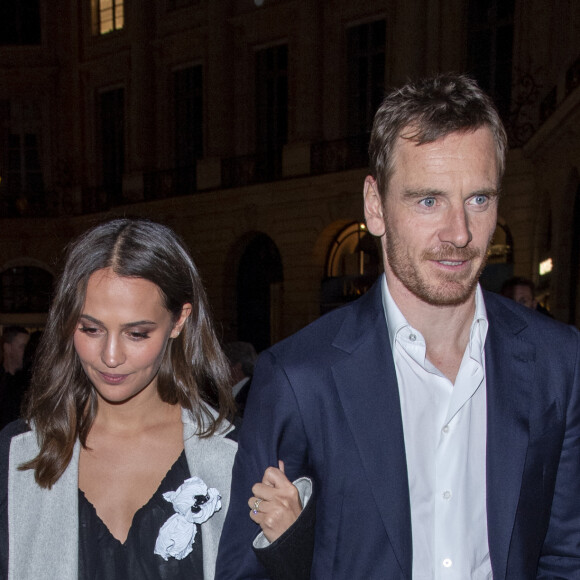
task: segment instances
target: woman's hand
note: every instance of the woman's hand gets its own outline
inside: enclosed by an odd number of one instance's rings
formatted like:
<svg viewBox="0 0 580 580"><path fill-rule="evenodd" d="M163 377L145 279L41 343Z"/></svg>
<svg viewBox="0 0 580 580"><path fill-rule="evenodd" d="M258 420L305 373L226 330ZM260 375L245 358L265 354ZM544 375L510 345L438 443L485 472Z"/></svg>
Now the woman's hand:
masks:
<svg viewBox="0 0 580 580"><path fill-rule="evenodd" d="M302 510L302 506L297 488L288 480L284 473L284 462L279 461L279 468L268 467L265 472L261 483L256 483L252 488L253 495L248 501L251 519L260 525L265 536L270 543L274 542L280 536L296 521Z"/></svg>

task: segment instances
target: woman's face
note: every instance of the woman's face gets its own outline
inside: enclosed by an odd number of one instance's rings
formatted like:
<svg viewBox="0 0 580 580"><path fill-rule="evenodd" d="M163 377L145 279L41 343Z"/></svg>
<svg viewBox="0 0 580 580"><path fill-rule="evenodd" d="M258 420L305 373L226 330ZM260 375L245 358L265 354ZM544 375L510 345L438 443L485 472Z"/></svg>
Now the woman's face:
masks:
<svg viewBox="0 0 580 580"><path fill-rule="evenodd" d="M86 374L101 398L110 403L121 403L148 393L157 396L157 375L169 339L177 337L191 311L191 304L185 304L177 322L166 308L157 285L145 279L118 276L109 267L95 272L89 277L85 301L74 336L74 346Z"/></svg>

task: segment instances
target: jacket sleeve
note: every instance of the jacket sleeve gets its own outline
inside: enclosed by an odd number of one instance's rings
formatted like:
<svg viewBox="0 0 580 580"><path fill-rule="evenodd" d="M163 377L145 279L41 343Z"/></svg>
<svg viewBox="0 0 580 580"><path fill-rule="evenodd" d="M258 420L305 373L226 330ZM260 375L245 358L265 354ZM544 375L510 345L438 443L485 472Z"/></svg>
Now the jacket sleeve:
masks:
<svg viewBox="0 0 580 580"><path fill-rule="evenodd" d="M231 500L221 539L216 572L216 578L220 580L257 579L269 579L269 573L259 560L251 545L261 528L250 519L247 503L253 485L261 480L267 466L277 466L279 458L285 462L285 474L291 481L308 474L307 441L299 407L287 375L269 351L261 355L256 367L239 437L239 445L233 469ZM267 556L269 571L283 568L294 543L301 539L302 529L298 524L299 518L294 527L279 539L279 545L272 544L271 557ZM313 542L305 536L305 543Z"/></svg>
<svg viewBox="0 0 580 580"><path fill-rule="evenodd" d="M576 343L575 348L576 357L573 378L568 391L569 395L565 409L566 427L557 474L548 529L538 565L537 579L556 579L571 580L580 578L580 367L580 334L575 332Z"/></svg>

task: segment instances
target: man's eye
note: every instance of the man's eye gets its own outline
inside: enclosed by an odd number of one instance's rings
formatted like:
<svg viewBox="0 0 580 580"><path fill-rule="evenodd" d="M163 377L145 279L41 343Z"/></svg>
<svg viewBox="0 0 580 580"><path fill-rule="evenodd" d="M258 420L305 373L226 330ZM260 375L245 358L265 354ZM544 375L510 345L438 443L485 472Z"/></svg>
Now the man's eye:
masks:
<svg viewBox="0 0 580 580"><path fill-rule="evenodd" d="M473 199L473 203L476 205L484 205L488 200L488 196L484 195L475 195Z"/></svg>
<svg viewBox="0 0 580 580"><path fill-rule="evenodd" d="M429 197L431 198L426 198L422 200L421 201L420 203L426 207L434 207L435 203L435 198Z"/></svg>

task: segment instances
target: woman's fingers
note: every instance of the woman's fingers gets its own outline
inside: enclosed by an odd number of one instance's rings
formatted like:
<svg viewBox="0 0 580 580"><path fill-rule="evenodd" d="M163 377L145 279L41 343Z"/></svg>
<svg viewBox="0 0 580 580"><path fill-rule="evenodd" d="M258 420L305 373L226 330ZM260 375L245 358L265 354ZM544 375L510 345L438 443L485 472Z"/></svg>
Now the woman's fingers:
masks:
<svg viewBox="0 0 580 580"><path fill-rule="evenodd" d="M297 488L291 483L285 475L283 462L279 461L279 468L270 467L266 469L262 481L252 487L252 495L247 502L250 509L250 518L260 525L267 539L272 542L285 532L296 520L302 511L302 506Z"/></svg>

